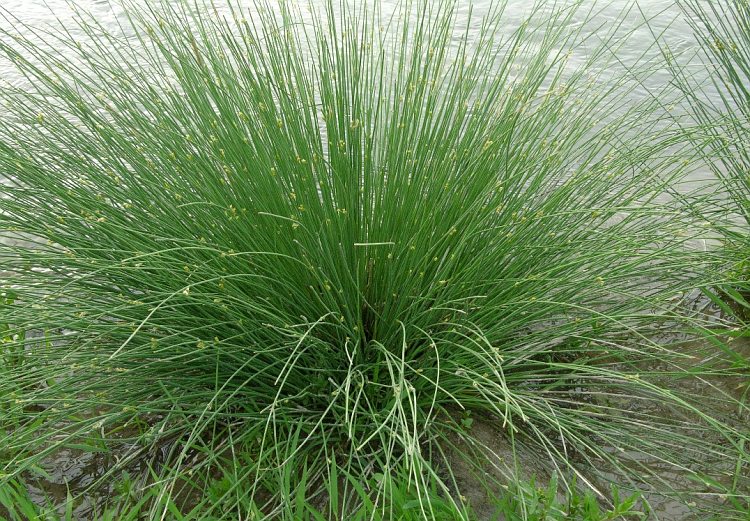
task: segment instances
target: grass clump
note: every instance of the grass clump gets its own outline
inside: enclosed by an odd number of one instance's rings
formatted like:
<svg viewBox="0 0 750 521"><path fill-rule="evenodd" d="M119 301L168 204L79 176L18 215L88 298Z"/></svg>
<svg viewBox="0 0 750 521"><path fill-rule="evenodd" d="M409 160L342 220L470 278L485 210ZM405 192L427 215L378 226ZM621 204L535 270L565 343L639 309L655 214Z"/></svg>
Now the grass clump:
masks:
<svg viewBox="0 0 750 521"><path fill-rule="evenodd" d="M537 487L533 479L529 482L515 483L491 502L491 519L543 521L556 520L589 521L606 521L625 519L646 519L647 515L635 509L638 499L638 494L623 499L613 487L614 507L604 510L593 493L573 490L560 499L556 478L545 488ZM347 518L355 521L376 520L395 518L404 521L420 521L424 519L414 488L408 488L408 476L386 477L376 473L372 481L386 480L383 486L392 507L387 517L373 502L362 484L353 480L344 482L357 487L355 491L362 501L362 505ZM183 515L174 500L157 487L151 487L144 493L132 493L137 488L126 473L115 488L120 495L111 506L101 505L101 510L93 515L93 521L129 520L134 521L149 513L149 504L153 501L162 501L174 519L207 518L200 515L200 507ZM6 505L11 519L58 521L73 521L76 517L73 512L74 499L69 495L63 508L54 505L42 506L25 492L23 483L14 482L4 488L5 495L0 497L0 505ZM433 519L448 521L465 518L477 519L477 514L468 504L458 505L445 500L434 485L422 499L431 503ZM300 499L287 506L285 512L289 518L301 521L315 521L338 518L339 512L331 502L325 507L316 506L305 500L303 491ZM206 492L206 500L222 503L224 490L231 487L244 488L248 483L234 483L230 476L225 476L214 483ZM326 482L326 493L332 498L338 498L342 483ZM263 518L263 514L249 498L246 510L250 517ZM208 519L224 519L219 516L208 516Z"/></svg>
<svg viewBox="0 0 750 521"><path fill-rule="evenodd" d="M747 230L750 225L750 124L750 4L745 0L706 3L690 0L683 0L681 5L701 45L701 61L709 72L709 85L715 94L706 97L706 89L682 70L677 73L678 82L688 95L692 115L699 128L697 147L714 174L722 183L727 200L717 203L722 209L735 217L734 226L728 225L722 229L728 250L735 255L735 266L729 274L730 282L724 290L726 299L731 303L739 319L750 322L750 235Z"/></svg>
<svg viewBox="0 0 750 521"><path fill-rule="evenodd" d="M671 389L686 355L658 341L659 334L690 329L679 313L689 293L718 260L690 247L697 232L687 211L659 197L681 173L670 152L675 140L658 119L655 101L627 107L620 96L632 87L624 79L596 78L623 40L600 32L584 67L570 67L566 56L579 44L592 42L581 6L542 10L541 2L513 33L503 33L502 5L459 27L455 2L402 2L391 15L371 6L329 2L305 21L293 5L258 3L251 13L230 2L221 9L180 3L130 10L116 32L81 12L77 34L35 31L27 38L4 32L0 52L29 82L2 90L5 116L0 123L2 193L0 271L15 300L0 309L10 340L2 347L24 355L6 367L0 391L10 401L0 420L3 482L43 474L45 460L64 449L104 454L107 472L74 492L80 502L130 472L152 519L180 515L206 519L229 515L297 519L298 509L320 508L324 519L365 511L396 520L405 502L393 499L392 475L420 518L438 518L443 507L468 520L449 454L474 461L475 436L463 410L490 424L513 446L509 462L481 460L511 478L522 475L521 449L560 472L607 500L605 482L615 476L628 486L677 495L647 461L690 475L722 471L712 461L736 461L743 450L740 433L696 407L697 399ZM695 509L713 506L706 496L685 497Z"/></svg>

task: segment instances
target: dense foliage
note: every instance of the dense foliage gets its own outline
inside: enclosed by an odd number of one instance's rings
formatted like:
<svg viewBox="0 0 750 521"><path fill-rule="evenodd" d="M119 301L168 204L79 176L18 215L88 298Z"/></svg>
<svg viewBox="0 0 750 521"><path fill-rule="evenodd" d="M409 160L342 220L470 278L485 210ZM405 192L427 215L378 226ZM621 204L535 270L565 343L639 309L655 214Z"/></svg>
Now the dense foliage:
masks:
<svg viewBox="0 0 750 521"><path fill-rule="evenodd" d="M0 439L0 484L9 498L20 482L44 474L45 461L64 449L103 454L108 472L71 492L71 502L90 501L126 473L133 478L128 494L140 500L152 520L182 515L206 519L268 515L297 520L300 509L333 519L364 510L397 520L406 503L418 517L439 518L439 510L469 519L453 463L459 460L480 471L495 469L476 485L495 495L500 485L525 473L519 454L530 453L567 488L582 487L609 502L607 481L679 498L694 509L727 508L710 495L678 491L661 478L665 468L707 485L732 474L737 517L742 507L747 435L720 415L719 400L678 390L677 381L724 372L694 362L700 355L677 342L706 324L689 306L695 290L717 279L734 260L698 246L709 230L694 211L710 201L696 200L688 207L667 193L683 174L681 129L662 116L658 99L627 106L623 95L638 85L607 73L623 37L600 33L586 64L571 66L567 53L590 38L581 8L537 6L509 37L502 6L458 26L456 2L402 2L393 14L368 4L329 3L304 17L292 4L258 5L253 11L163 2L149 9L134 10L116 32L83 13L78 18L80 38L67 33L2 34L0 53L28 82L4 88L0 140L2 187L0 270L4 283ZM479 420L513 447L505 462L473 432Z"/></svg>

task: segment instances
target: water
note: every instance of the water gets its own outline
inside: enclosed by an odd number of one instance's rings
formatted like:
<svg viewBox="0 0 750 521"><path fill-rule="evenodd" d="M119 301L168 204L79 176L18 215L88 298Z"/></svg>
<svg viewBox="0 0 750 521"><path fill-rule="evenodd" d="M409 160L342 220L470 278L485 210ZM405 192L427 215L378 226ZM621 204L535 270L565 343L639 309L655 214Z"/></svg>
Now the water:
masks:
<svg viewBox="0 0 750 521"><path fill-rule="evenodd" d="M636 9L629 0L614 0L600 3L592 10L582 9L571 23L576 24L588 23L591 28L599 28L593 40L576 48L570 58L570 67L584 65L601 38L615 29L621 34L632 33L629 44L616 52L622 69L636 64L660 59L661 52L654 44L654 33L678 56L683 65L689 65L699 78L705 73L699 62L692 60L698 45L690 27L673 0L642 0ZM73 38L84 38L82 31L73 23L74 11L66 0L2 0L0 27L17 31L32 39L34 30L42 30L60 24L69 29ZM66 483L84 485L97 477L104 465L89 454L67 451L50 461L50 480L31 491L40 499L46 494L64 502L67 492ZM121 35L128 21L121 7L106 0L76 0L74 4L84 11L90 12L106 29ZM671 81L668 72L662 69L647 78L642 85L630 94L634 103L646 96L650 90L658 90ZM530 9L528 0L508 0L505 16L509 35L525 17ZM16 75L11 65L0 61L0 89L3 81L15 86L24 86L25 79ZM487 0L475 0L472 9L474 16L480 16L492 9L493 3ZM666 505L664 519L685 520L684 512L676 506L669 516L671 506ZM380 5L385 14L393 11L395 0L383 0ZM459 13L465 20L469 13L469 2L462 2ZM16 21L20 21L29 27L23 29ZM715 385L729 385L729 383L716 381ZM313 7L323 0L313 0ZM643 22L644 18L650 21L647 27ZM308 12L309 7L302 7L302 12Z"/></svg>
<svg viewBox="0 0 750 521"><path fill-rule="evenodd" d="M557 6L582 5L570 21L571 28L585 27L582 33L592 36L573 49L568 59L568 69L573 70L585 65L595 51L611 36L628 36L626 45L617 47L613 57L597 61L597 66L588 68L596 76L599 84L605 86L627 69L636 74L642 83L632 90L618 109L612 111L613 118L643 99L665 87L671 80L670 74L661 63L663 54L655 41L656 35L661 45L668 48L696 81L705 84L708 79L708 71L695 57L698 46L690 25L674 0L639 0L638 5L632 0L558 0L541 3L540 14L551 11ZM7 29L34 40L34 32L63 26L74 40L86 40L85 34L75 22L77 10L88 13L109 32L127 37L133 36L125 11L118 0L6 0L0 0L0 29ZM453 38L457 46L471 13L470 38L478 34L480 17L504 4L503 19L504 36L510 37L519 24L528 17L532 8L530 0L458 0L457 26ZM0 58L0 89L4 83L19 87L26 87L26 79L18 75L12 64ZM312 11L319 12L327 0L291 0L292 4L298 7L303 17L309 19ZM375 3L381 11L384 20L389 20L400 0L379 0ZM254 0L230 0L239 4L249 20L254 18ZM688 180L701 182L710 176L704 170L692 173ZM719 96L709 88L705 89L711 100L719 101ZM129 3L141 4L145 0L122 0ZM65 58L74 62L77 58L68 52ZM228 8L219 8L219 14L228 14Z"/></svg>
<svg viewBox="0 0 750 521"><path fill-rule="evenodd" d="M574 19L572 24L581 24L587 17L591 28L598 28L596 36L602 36L615 29L617 21L625 13L622 25L617 27L618 34L632 33L632 37L627 46L618 50L617 57L626 66L644 60L659 58L659 51L653 44L653 34L658 34L661 41L677 54L684 54L686 60L697 48L690 26L673 0L640 0L639 6L634 6L631 0L607 0L598 2L586 1ZM36 29L42 29L61 22L70 31L73 37L81 37L81 32L73 23L74 11L69 4L69 0L3 0L0 12L5 11L6 20L0 19L0 27L12 26L21 33L28 33L13 22L12 17ZM88 11L107 29L115 33L121 32L121 24L126 23L126 16L122 7L107 0L74 0L74 4L83 11ZM529 14L531 1L526 0L507 0L504 18L509 33ZM491 0L475 0L471 2L459 2L459 24L468 17L470 10L477 18L499 5ZM596 43L595 39L577 48L569 60L572 66L580 65L585 62ZM0 64L0 79L17 84L21 81L7 64ZM659 74L644 85L644 89L660 87L669 78L664 74ZM319 4L323 5L324 0L311 0L311 7L304 0L298 3L304 15ZM397 0L383 0L379 5L385 15L393 11ZM251 10L252 0L240 0L240 4L246 9ZM544 5L561 4L573 4L574 0L565 0L561 2L549 2ZM643 20L649 20L649 26L644 25ZM552 9L545 6L542 11Z"/></svg>

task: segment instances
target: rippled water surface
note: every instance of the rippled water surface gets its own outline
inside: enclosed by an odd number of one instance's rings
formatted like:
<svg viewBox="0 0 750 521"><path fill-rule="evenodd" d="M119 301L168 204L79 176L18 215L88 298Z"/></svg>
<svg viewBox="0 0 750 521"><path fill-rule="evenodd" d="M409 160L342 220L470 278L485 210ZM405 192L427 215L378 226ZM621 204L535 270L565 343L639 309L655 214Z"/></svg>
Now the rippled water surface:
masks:
<svg viewBox="0 0 750 521"><path fill-rule="evenodd" d="M655 42L657 36L661 46L667 47L697 80L708 80L707 71L695 57L697 45L692 29L674 0L591 0L585 0L570 21L571 28L584 27L583 31L588 37L573 50L568 60L570 70L585 65L594 51L610 38L616 49L613 58L607 58L606 71L592 69L599 75L598 81L605 84L627 68L637 74L642 84L632 90L625 101L611 112L615 116L652 92L656 92L670 82L670 75L660 62L662 54ZM34 39L33 31L63 26L72 38L86 40L81 30L74 21L76 9L92 14L96 22L113 34L132 36L126 13L121 0L0 0L0 28L9 29ZM502 26L509 36L528 17L534 3L530 0L458 0L457 28L454 33L456 44L463 35L467 20L471 20L468 29L469 34L477 34L482 15L504 5ZM4 82L23 87L25 79L18 76L11 64L0 59L0 87ZM308 20L312 11L320 12L327 0L291 0ZM558 7L579 4L580 0L539 1L541 15ZM395 10L399 0L383 0L375 3L386 20ZM246 18L251 19L255 2L251 0L231 0L247 12ZM123 0L128 4L148 4L149 0ZM700 181L706 176L698 171L692 176L692 180ZM226 14L229 9L219 7L219 14ZM220 6L227 3L222 0L214 3ZM708 88L708 97L715 97Z"/></svg>
<svg viewBox="0 0 750 521"><path fill-rule="evenodd" d="M577 14L572 23L580 23L589 18L590 27L598 28L597 35L604 35L617 28L617 32L624 35L633 32L628 45L618 50L617 58L625 64L632 64L645 58L656 58L659 54L653 43L655 34L676 53L685 53L688 57L696 46L691 29L673 0L642 0L636 5L630 0L587 1ZM12 17L35 28L42 28L61 22L75 35L80 33L72 23L73 11L71 4L95 15L96 20L115 33L119 32L121 23L126 21L124 10L118 3L106 0L3 0L2 7L9 17L0 21L0 26L15 25ZM531 1L527 0L507 0L504 14L509 33L529 13ZM477 18L499 4L490 0L459 1L459 26L463 15L465 20L471 11ZM591 49L591 45L581 45L571 57L571 64L582 63L587 58ZM303 0L298 3L303 13L323 4L324 0ZM384 0L378 4L385 14L392 11L397 2L393 0ZM10 81L19 80L7 66L0 70L0 77ZM646 87L658 87L660 82L668 80L665 75L656 75ZM574 4L573 0L543 3L543 9L552 9L553 4ZM238 2L249 10L252 5L252 0L241 0ZM645 18L649 21L648 26L642 22ZM621 17L624 22L618 26Z"/></svg>

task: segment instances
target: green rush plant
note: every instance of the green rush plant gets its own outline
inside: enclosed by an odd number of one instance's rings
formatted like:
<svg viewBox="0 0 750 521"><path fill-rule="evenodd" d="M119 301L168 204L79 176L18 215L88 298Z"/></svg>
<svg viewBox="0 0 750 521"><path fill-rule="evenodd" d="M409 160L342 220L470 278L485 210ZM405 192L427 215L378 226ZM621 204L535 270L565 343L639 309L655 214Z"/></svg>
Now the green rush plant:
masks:
<svg viewBox="0 0 750 521"><path fill-rule="evenodd" d="M735 254L735 267L729 274L731 279L723 290L726 298L733 306L738 317L746 322L750 320L750 221L750 3L746 0L733 0L707 3L694 0L682 0L681 5L701 46L701 62L709 72L708 86L712 88L713 95L706 97L704 88L683 70L676 69L677 82L688 96L691 112L697 125L698 146L711 170L722 183L728 201L716 205L720 207L730 203L729 212L738 218L739 226L726 226L722 230L729 251Z"/></svg>
<svg viewBox="0 0 750 521"><path fill-rule="evenodd" d="M0 32L0 58L20 79L3 87L0 126L0 274L14 301L0 306L6 349L22 362L4 365L0 389L0 486L35 477L60 450L100 453L105 473L70 492L81 503L127 474L147 499L148 519L291 519L304 510L335 520L366 508L380 519L397 519L406 501L419 518L438 519L445 508L469 519L451 463L457 458L497 469L510 480L523 476L522 451L564 477L562 487L585 486L604 503L612 478L627 488L683 497L695 509L715 508L711 496L682 494L657 470L722 478L722 461L736 462L744 452L743 433L701 408L699 396L673 389L673 381L702 374L672 341L701 319L686 312L692 290L726 266L724 258L693 246L704 231L674 198L661 197L684 172L673 150L681 141L654 101L627 99L635 83L613 73L614 53L629 41L616 24L592 27L596 5L536 3L523 22L511 27L502 2L462 21L458 2L417 0L398 2L390 13L379 3L322 2L304 10L293 2L226 3L156 2L129 5L113 27L79 11L74 29L34 29L4 13L11 28ZM474 433L480 420L513 447L505 466L489 456ZM481 483L490 495L503 478L490 473ZM589 51L577 65L568 58L584 45Z"/></svg>

